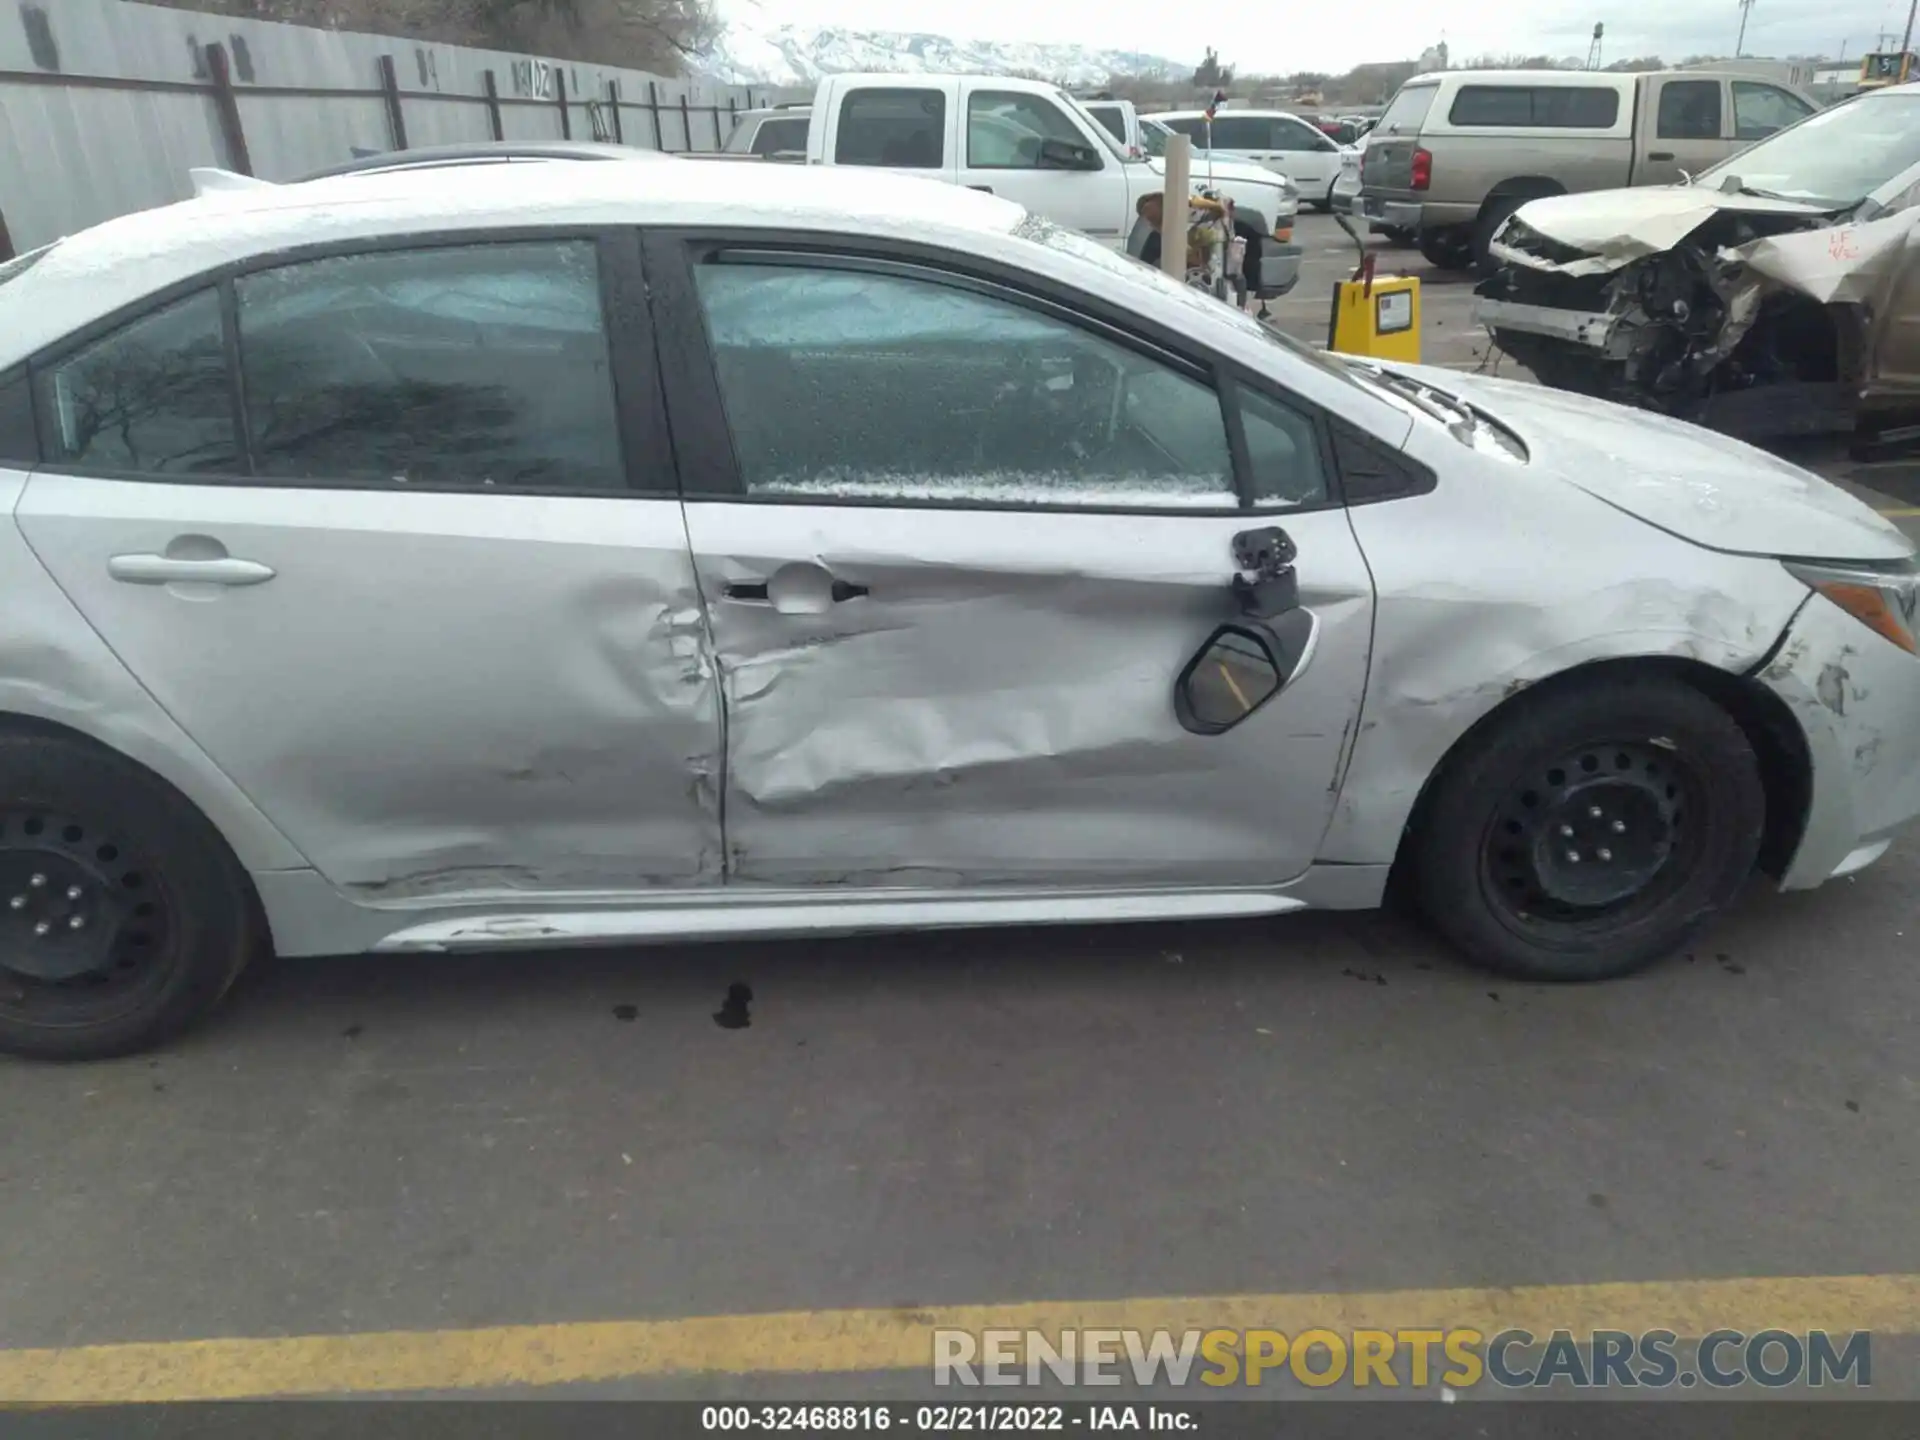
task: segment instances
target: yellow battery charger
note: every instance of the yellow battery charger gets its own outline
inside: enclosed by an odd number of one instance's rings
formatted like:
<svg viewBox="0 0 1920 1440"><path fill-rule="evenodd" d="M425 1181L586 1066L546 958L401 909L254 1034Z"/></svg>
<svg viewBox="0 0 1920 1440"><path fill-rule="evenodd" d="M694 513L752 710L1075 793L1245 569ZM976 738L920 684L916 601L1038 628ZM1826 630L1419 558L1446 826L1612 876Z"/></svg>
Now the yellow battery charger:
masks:
<svg viewBox="0 0 1920 1440"><path fill-rule="evenodd" d="M1409 276L1375 276L1373 256L1367 256L1352 279L1337 281L1333 289L1327 348L1339 352L1418 365L1420 359L1420 332L1421 318L1420 279Z"/></svg>

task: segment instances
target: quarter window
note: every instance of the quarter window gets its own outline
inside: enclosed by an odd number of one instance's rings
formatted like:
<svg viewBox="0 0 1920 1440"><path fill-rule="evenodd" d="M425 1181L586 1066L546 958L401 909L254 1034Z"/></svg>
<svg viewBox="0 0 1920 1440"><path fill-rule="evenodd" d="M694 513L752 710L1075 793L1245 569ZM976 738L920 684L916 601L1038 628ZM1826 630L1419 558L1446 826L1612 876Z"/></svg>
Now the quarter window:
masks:
<svg viewBox="0 0 1920 1440"><path fill-rule="evenodd" d="M1040 150L1043 140L1061 140L1083 148L1086 143L1082 133L1057 106L1041 97L1024 94L980 91L968 97L967 164L974 169L1041 169Z"/></svg>
<svg viewBox="0 0 1920 1440"><path fill-rule="evenodd" d="M829 268L711 263L698 268L697 279L744 488L749 495L773 498L1112 508L1217 508L1237 505L1222 409L1216 391L1197 378L1087 330L1012 302L926 279Z"/></svg>
<svg viewBox="0 0 1920 1440"><path fill-rule="evenodd" d="M357 480L482 488L611 489L624 485L595 246L583 241L483 245L363 254L296 264L245 277L236 283L246 407L257 474L288 480Z"/></svg>
<svg viewBox="0 0 1920 1440"><path fill-rule="evenodd" d="M1718 139L1721 134L1721 83L1717 80L1667 82L1661 92L1656 122L1658 139Z"/></svg>
<svg viewBox="0 0 1920 1440"><path fill-rule="evenodd" d="M1788 92L1771 85L1735 80L1731 86L1737 140L1759 140L1796 123L1812 112L1812 108Z"/></svg>
<svg viewBox="0 0 1920 1440"><path fill-rule="evenodd" d="M246 467L235 442L234 408L219 298L210 288L143 317L97 341L41 373L38 389L48 461L99 471L150 474L241 474Z"/></svg>
<svg viewBox="0 0 1920 1440"><path fill-rule="evenodd" d="M843 100L835 146L835 164L935 170L942 167L945 130L945 96L940 90L921 88L884 89L866 88L850 91Z"/></svg>

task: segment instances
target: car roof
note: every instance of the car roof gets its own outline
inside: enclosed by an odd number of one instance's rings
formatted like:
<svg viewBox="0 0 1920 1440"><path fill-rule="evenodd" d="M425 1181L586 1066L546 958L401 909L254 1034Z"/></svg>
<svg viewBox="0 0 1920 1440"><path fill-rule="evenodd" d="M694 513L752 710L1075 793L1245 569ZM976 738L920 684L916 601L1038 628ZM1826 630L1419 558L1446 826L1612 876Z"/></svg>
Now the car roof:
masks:
<svg viewBox="0 0 1920 1440"><path fill-rule="evenodd" d="M412 148L357 157L301 177L303 182L344 175L374 173L388 170L549 159L597 161L672 158L664 152L605 142L575 141L502 141L460 143Z"/></svg>
<svg viewBox="0 0 1920 1440"><path fill-rule="evenodd" d="M1412 77L1404 84L1411 85L1455 80L1464 85L1515 83L1542 86L1573 86L1596 88L1635 84L1643 72L1609 72L1586 70L1511 69L1431 72Z"/></svg>
<svg viewBox="0 0 1920 1440"><path fill-rule="evenodd" d="M120 217L57 241L35 265L0 289L0 371L95 320L217 268L316 245L440 234L637 224L818 231L878 238L917 238L977 253L995 236L1020 253L1010 234L1026 212L1013 202L959 186L856 168L756 166L751 187L741 185L738 167L691 157L677 163L652 165L530 164L518 168L509 185L482 165L350 174L300 183L215 190L197 198Z"/></svg>

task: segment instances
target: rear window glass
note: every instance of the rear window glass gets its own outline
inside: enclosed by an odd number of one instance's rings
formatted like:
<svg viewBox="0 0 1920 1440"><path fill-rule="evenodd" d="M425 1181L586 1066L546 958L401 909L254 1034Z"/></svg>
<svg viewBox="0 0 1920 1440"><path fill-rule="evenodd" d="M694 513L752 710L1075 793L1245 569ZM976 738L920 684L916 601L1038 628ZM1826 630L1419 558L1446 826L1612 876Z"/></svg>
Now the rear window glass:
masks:
<svg viewBox="0 0 1920 1440"><path fill-rule="evenodd" d="M762 155L806 150L809 117L792 117L766 120L761 126L753 141L752 153Z"/></svg>
<svg viewBox="0 0 1920 1440"><path fill-rule="evenodd" d="M1619 112L1619 92L1611 88L1560 86L1464 85L1458 92L1449 111L1449 123L1464 126L1606 129L1616 124Z"/></svg>
<svg viewBox="0 0 1920 1440"><path fill-rule="evenodd" d="M943 161L945 128L945 98L942 91L923 88L864 88L849 92L842 103L835 155L836 164L919 169L940 169Z"/></svg>
<svg viewBox="0 0 1920 1440"><path fill-rule="evenodd" d="M1405 86L1398 91L1383 114L1377 128L1380 133L1386 135L1399 134L1408 135L1417 134L1434 101L1438 88L1434 83L1420 86Z"/></svg>

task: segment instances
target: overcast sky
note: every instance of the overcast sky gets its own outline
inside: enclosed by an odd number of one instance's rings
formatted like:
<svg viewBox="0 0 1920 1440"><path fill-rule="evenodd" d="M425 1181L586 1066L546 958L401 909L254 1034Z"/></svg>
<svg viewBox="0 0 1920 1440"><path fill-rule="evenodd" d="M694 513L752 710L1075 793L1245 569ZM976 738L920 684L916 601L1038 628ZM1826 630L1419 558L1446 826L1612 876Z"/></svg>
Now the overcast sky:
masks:
<svg viewBox="0 0 1920 1440"><path fill-rule="evenodd" d="M1603 60L1658 54L1672 61L1696 53L1732 54L1739 27L1738 0L1393 0L1346 4L1176 6L1154 0L774 0L720 0L722 15L747 15L756 30L782 23L935 33L966 38L1077 43L1097 48L1135 49L1181 59L1198 56L1207 45L1246 71L1344 70L1361 61L1410 58L1444 37L1456 59L1486 53L1585 55L1594 22L1606 23ZM1905 0L1754 0L1744 54L1770 56L1844 53L1850 59L1873 47L1877 30L1888 29L1896 46L1908 14ZM1208 8L1223 17L1217 22L1193 23Z"/></svg>

